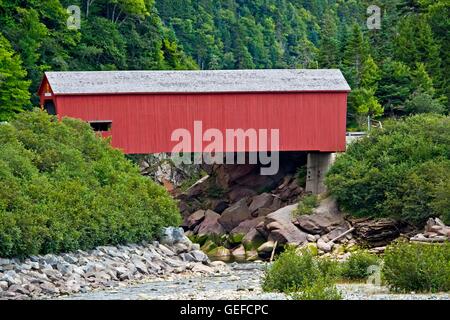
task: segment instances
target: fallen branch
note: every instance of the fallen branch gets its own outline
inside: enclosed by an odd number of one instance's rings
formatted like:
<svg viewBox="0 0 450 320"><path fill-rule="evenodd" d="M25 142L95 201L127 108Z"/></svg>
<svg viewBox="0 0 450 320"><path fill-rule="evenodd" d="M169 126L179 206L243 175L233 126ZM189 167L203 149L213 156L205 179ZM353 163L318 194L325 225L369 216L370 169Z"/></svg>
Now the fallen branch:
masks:
<svg viewBox="0 0 450 320"><path fill-rule="evenodd" d="M273 248L269 262L272 262L274 257L275 251L277 247L278 241L276 241Z"/></svg>
<svg viewBox="0 0 450 320"><path fill-rule="evenodd" d="M334 242L340 239L350 233L354 231L356 229L353 227L348 230L344 232L330 241L330 242Z"/></svg>
<svg viewBox="0 0 450 320"><path fill-rule="evenodd" d="M436 237L434 238L411 238L410 241L414 242L431 243L437 243L444 242L448 240L446 237Z"/></svg>

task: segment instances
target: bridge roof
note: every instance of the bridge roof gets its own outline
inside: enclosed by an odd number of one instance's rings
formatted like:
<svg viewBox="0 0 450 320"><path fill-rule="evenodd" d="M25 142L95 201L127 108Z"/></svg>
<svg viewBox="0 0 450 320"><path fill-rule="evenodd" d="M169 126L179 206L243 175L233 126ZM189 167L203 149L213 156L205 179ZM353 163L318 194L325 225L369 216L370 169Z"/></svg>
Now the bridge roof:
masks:
<svg viewBox="0 0 450 320"><path fill-rule="evenodd" d="M64 72L45 72L46 77L54 94L105 94L150 93L210 93L243 92L301 92L338 91L349 92L350 88L340 70L336 69L262 69L258 70L231 70L197 71L118 71Z"/></svg>

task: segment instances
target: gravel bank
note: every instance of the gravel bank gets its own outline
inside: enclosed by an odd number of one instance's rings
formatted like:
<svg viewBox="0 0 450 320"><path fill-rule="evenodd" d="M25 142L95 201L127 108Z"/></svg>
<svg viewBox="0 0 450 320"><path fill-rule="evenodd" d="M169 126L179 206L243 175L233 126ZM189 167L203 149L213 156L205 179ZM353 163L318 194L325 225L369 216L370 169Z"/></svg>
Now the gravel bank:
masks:
<svg viewBox="0 0 450 320"><path fill-rule="evenodd" d="M165 279L153 280L149 282L106 291L94 291L83 294L74 295L64 298L74 300L159 300L272 300L284 300L288 298L285 294L269 293L262 293L260 282L263 274L264 264L231 264L213 274L201 275L169 277ZM338 288L342 291L345 300L450 300L450 293L430 294L390 294L387 288L365 284L338 284Z"/></svg>

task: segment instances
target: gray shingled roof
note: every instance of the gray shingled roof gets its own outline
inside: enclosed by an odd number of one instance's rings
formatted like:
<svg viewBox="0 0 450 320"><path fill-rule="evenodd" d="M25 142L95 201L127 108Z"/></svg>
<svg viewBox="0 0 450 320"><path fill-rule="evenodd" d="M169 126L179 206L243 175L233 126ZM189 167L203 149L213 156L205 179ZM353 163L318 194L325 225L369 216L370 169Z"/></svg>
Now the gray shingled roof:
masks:
<svg viewBox="0 0 450 320"><path fill-rule="evenodd" d="M273 69L269 70L231 70L209 71L122 71L88 72L45 72L54 94L85 94L106 93L110 94L121 93L197 93L220 92L284 92L319 91L350 91L350 88L340 70L334 69L321 70L317 69Z"/></svg>

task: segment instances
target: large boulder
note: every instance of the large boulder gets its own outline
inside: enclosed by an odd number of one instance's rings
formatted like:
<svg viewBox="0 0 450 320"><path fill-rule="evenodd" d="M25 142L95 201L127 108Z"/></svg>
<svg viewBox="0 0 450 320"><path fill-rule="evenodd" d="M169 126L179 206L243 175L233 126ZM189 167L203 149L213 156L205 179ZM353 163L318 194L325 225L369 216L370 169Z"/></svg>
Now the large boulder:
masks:
<svg viewBox="0 0 450 320"><path fill-rule="evenodd" d="M205 207L214 211L215 212L220 214L224 212L223 211L229 207L229 202L225 200L221 199L208 199L205 204Z"/></svg>
<svg viewBox="0 0 450 320"><path fill-rule="evenodd" d="M243 221L238 226L231 230L230 235L230 236L233 236L242 235L243 238L250 230L255 228L257 226L262 222L263 222L265 218L263 217L260 217L252 219Z"/></svg>
<svg viewBox="0 0 450 320"><path fill-rule="evenodd" d="M198 210L195 212L187 218L186 224L187 228L191 230L193 229L203 221L205 217L205 210Z"/></svg>
<svg viewBox="0 0 450 320"><path fill-rule="evenodd" d="M267 256L271 254L275 247L275 242L272 241L268 241L264 243L259 247L257 249L258 254L263 256Z"/></svg>
<svg viewBox="0 0 450 320"><path fill-rule="evenodd" d="M192 244L190 240L185 236L183 228L168 227L163 229L162 236L160 242L164 245L173 245L179 243L183 243L188 245Z"/></svg>
<svg viewBox="0 0 450 320"><path fill-rule="evenodd" d="M240 259L245 258L246 254L246 251L243 245L240 245L240 246L236 248L232 251L232 255L234 258L239 260Z"/></svg>
<svg viewBox="0 0 450 320"><path fill-rule="evenodd" d="M215 212L211 210L208 210L205 212L205 216L203 221L199 226L197 231L198 237L213 235L217 236L221 236L225 234L226 232L222 225L219 222L220 215Z"/></svg>
<svg viewBox="0 0 450 320"><path fill-rule="evenodd" d="M227 260L231 258L231 251L228 249L222 246L221 246L213 249L207 253L209 257L210 257L222 260Z"/></svg>
<svg viewBox="0 0 450 320"><path fill-rule="evenodd" d="M257 169L257 165L247 164L243 164L241 165L218 165L213 168L213 172L215 177L216 183L218 185L225 189L226 189L233 184L238 180L252 173Z"/></svg>
<svg viewBox="0 0 450 320"><path fill-rule="evenodd" d="M249 198L257 195L256 191L255 191L251 189L240 187L239 186L232 189L231 190L228 194L228 197L231 203L233 203L245 198Z"/></svg>
<svg viewBox="0 0 450 320"><path fill-rule="evenodd" d="M219 222L224 228L228 233L240 224L240 223L244 221L252 218L251 213L246 203L246 199L242 199L231 206L224 211L218 220Z"/></svg>
<svg viewBox="0 0 450 320"><path fill-rule="evenodd" d="M290 243L300 245L307 242L307 233L300 230L292 223L292 213L298 205L291 205L280 209L266 216L265 221L265 227L269 232L269 240L276 241L280 244Z"/></svg>
<svg viewBox="0 0 450 320"><path fill-rule="evenodd" d="M260 246L265 242L267 241L267 238L259 232L254 228L253 228L246 234L242 240L242 243L246 249L247 250L251 251L256 249Z"/></svg>
<svg viewBox="0 0 450 320"><path fill-rule="evenodd" d="M268 208L272 205L274 198L273 194L265 193L260 194L260 195L253 197L252 201L249 207L250 212L253 213L257 212L258 209L267 208Z"/></svg>
<svg viewBox="0 0 450 320"><path fill-rule="evenodd" d="M387 218L376 219L366 218L362 218L358 219L352 219L352 224L355 229L354 234L359 241L363 242L365 246L372 247L379 247L384 246L388 244L398 237L399 237L402 232L407 233L408 225L404 222L393 219Z"/></svg>
<svg viewBox="0 0 450 320"><path fill-rule="evenodd" d="M327 198L322 200L319 206L313 210L313 213L309 215L301 215L296 219L295 224L299 226L299 228L309 233L314 234L318 234L322 235L330 232L334 229L339 226L346 226L347 224L345 218L343 214L339 212L336 201L332 198Z"/></svg>
<svg viewBox="0 0 450 320"><path fill-rule="evenodd" d="M274 189L282 178L280 173L276 175L272 176L266 175L261 175L258 170L258 174L251 174L241 178L236 182L239 186L244 187L250 188L254 190L270 190Z"/></svg>

